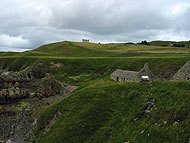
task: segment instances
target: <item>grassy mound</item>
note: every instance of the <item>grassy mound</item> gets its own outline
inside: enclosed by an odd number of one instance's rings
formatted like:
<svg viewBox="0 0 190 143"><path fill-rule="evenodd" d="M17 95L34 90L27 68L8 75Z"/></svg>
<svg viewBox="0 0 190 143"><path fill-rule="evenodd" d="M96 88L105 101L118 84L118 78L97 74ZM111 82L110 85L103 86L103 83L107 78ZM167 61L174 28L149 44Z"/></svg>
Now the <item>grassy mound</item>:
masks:
<svg viewBox="0 0 190 143"><path fill-rule="evenodd" d="M190 106L187 101L190 100L190 83L184 82L179 83L163 82L155 82L151 90L148 83L120 83L101 81L78 90L71 95L60 102L44 110L41 115L36 133L38 136L34 142L39 143L94 143L118 143L130 141L136 143L159 143L163 142L172 143L187 143L190 137L190 127L189 129L190 117L189 112ZM147 107L145 100L151 97L151 93L153 94L153 98L156 102L156 108L150 114L146 114L145 111ZM56 120L49 130L45 132L44 129L47 124L56 117Z"/></svg>

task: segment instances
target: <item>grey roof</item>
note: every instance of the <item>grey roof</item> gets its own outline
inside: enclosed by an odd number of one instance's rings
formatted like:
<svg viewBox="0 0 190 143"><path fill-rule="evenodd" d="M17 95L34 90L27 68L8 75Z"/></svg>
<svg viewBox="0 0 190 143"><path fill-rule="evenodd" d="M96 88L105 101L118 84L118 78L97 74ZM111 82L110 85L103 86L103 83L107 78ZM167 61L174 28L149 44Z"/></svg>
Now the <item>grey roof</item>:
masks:
<svg viewBox="0 0 190 143"><path fill-rule="evenodd" d="M112 73L111 76L115 76L123 78L131 78L135 79L138 78L138 72L131 71L121 70L118 69Z"/></svg>

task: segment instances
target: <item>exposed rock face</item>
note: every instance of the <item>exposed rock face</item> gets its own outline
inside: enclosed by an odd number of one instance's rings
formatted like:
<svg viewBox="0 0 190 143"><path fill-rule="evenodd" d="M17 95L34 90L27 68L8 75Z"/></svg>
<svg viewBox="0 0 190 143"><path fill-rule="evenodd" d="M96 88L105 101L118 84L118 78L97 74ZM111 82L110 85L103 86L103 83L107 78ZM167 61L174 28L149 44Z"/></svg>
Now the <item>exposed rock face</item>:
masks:
<svg viewBox="0 0 190 143"><path fill-rule="evenodd" d="M34 123L35 119L30 115L32 114L40 109L40 108L43 103L36 98L37 99L31 98L33 99L24 99L16 104L13 104L13 106L5 107L5 109L1 112L0 113L0 140L4 143L11 141L14 143L28 143L33 137L33 131L35 126L36 128L36 124Z"/></svg>
<svg viewBox="0 0 190 143"><path fill-rule="evenodd" d="M31 72L27 73L23 72L2 72L4 73L0 74L0 81L7 82L18 82L29 81L33 79L32 77L32 73Z"/></svg>
<svg viewBox="0 0 190 143"><path fill-rule="evenodd" d="M34 78L38 78L36 79L43 78L44 77L46 73L48 73L49 70L50 72L50 64L49 63L39 62L40 63L35 63L27 69L25 71L27 72L31 72Z"/></svg>
<svg viewBox="0 0 190 143"><path fill-rule="evenodd" d="M190 81L190 61L189 61L174 75L173 80L176 81Z"/></svg>
<svg viewBox="0 0 190 143"><path fill-rule="evenodd" d="M147 109L146 107L145 113L147 113L147 114L152 112L156 107L155 103L156 105L156 101L152 98L150 98L145 100L145 104L147 104Z"/></svg>
<svg viewBox="0 0 190 143"><path fill-rule="evenodd" d="M153 74L149 67L149 64L147 63L145 63L144 68L139 71L138 76L140 80L142 76L148 76L150 80L155 80L156 78Z"/></svg>
<svg viewBox="0 0 190 143"><path fill-rule="evenodd" d="M50 63L52 69L53 67L53 69L62 67L63 64L59 62L58 63L54 63L53 61L51 62Z"/></svg>
<svg viewBox="0 0 190 143"><path fill-rule="evenodd" d="M27 97L28 94L27 94L26 90L21 89L18 87L13 87L9 88L0 90L0 105L9 103L10 101L11 103L11 100L21 99Z"/></svg>
<svg viewBox="0 0 190 143"><path fill-rule="evenodd" d="M66 94L66 88L62 86L59 82L55 80L51 74L46 73L46 76L40 81L39 85L40 85L36 93L37 96L40 97L46 97L58 95L62 95L65 96Z"/></svg>

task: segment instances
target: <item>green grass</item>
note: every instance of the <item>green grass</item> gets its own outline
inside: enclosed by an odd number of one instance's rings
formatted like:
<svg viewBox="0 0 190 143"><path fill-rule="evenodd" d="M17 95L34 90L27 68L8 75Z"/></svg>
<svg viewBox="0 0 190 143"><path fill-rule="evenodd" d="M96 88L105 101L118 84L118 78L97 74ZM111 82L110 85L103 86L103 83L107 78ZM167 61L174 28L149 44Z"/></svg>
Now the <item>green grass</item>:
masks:
<svg viewBox="0 0 190 143"><path fill-rule="evenodd" d="M190 53L190 49L185 48L171 47L165 46L161 46L161 44L159 44L152 42L152 45L148 45L132 44L126 44L122 43L114 44L104 44L86 43L73 43L73 45L77 45L83 47L93 50L97 50L109 52L120 53L134 52L143 53L163 53L161 54L168 53L175 53L173 54L182 53Z"/></svg>
<svg viewBox="0 0 190 143"><path fill-rule="evenodd" d="M70 96L58 103L44 110L41 115L36 133L38 136L34 142L39 143L94 143L122 143L129 141L133 143L159 143L163 142L172 143L187 143L190 136L190 130L189 126L190 120L189 110L190 106L187 102L190 98L189 93L190 83L186 82L177 83L173 82L155 82L151 91L148 83L118 83L107 81L101 81L90 85L75 92ZM156 101L156 109L149 115L144 114L147 104L143 102L145 99L150 97L150 91L154 95L153 97ZM47 133L43 133L43 129L54 116L54 115L60 112L61 114L51 128ZM177 120L180 124L174 125L174 124ZM168 122L164 125L164 121Z"/></svg>

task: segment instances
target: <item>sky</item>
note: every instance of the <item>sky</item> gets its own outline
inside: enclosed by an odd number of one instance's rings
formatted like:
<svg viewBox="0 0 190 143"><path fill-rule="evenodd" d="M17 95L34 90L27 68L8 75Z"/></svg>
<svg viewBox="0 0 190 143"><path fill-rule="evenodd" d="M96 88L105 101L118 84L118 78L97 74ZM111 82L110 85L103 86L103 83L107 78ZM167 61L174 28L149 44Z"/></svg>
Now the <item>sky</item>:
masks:
<svg viewBox="0 0 190 143"><path fill-rule="evenodd" d="M157 40L171 40L175 41L190 40L190 0L0 0L0 51L23 51L36 48L44 44L61 41L81 41L83 38L88 39L92 42L110 43L113 42L138 42L144 40L150 41Z"/></svg>

